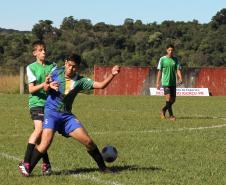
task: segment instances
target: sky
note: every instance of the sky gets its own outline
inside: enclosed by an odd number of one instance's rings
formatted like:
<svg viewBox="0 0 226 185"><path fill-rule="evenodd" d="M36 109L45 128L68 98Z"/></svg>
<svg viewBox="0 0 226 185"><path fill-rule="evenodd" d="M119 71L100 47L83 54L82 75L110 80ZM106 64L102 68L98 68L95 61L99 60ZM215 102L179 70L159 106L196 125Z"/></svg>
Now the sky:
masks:
<svg viewBox="0 0 226 185"><path fill-rule="evenodd" d="M160 24L162 21L169 20L186 22L196 20L200 23L209 23L214 15L219 11L226 7L226 0L0 0L1 3L0 8L0 28L14 29L24 31L31 31L34 25L38 23L41 20L49 20L53 21L53 26L59 28L62 22L65 17L73 16L76 20L83 19L90 19L93 25L99 22L104 22L107 24L122 25L127 17L136 20L141 20L144 24L156 22Z"/></svg>

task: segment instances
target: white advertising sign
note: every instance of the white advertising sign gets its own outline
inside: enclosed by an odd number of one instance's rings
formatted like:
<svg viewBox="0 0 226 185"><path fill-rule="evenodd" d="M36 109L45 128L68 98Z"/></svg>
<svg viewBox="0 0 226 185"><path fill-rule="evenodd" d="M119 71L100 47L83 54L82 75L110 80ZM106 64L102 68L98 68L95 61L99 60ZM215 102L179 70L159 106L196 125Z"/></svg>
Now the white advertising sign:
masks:
<svg viewBox="0 0 226 185"><path fill-rule="evenodd" d="M179 96L209 96L209 92L208 88L176 88L176 95ZM150 88L150 95L160 96L164 96L164 92L163 88L160 88L160 90L158 90L155 88Z"/></svg>

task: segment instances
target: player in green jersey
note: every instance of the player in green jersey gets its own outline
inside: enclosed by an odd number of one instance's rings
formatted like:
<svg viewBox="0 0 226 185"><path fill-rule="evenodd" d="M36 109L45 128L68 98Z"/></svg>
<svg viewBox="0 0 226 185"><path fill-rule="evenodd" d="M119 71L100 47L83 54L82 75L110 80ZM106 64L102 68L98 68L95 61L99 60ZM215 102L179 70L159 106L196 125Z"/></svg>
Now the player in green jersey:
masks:
<svg viewBox="0 0 226 185"><path fill-rule="evenodd" d="M24 159L18 166L20 171L24 176L28 176L25 169L29 169L31 156L33 150L36 144L40 142L40 138L42 131L42 126L44 115L44 106L47 96L47 91L49 87L48 81L49 79L48 75L56 68L56 64L45 60L46 52L45 43L42 41L35 41L32 45L33 50L33 54L36 59L37 60L30 64L26 67L27 72L28 86L30 95L29 96L29 106L31 117L34 123L34 130L30 136L28 140L27 148ZM42 171L43 175L49 175L51 172L51 167L47 152L43 156Z"/></svg>
<svg viewBox="0 0 226 185"><path fill-rule="evenodd" d="M166 48L166 55L160 58L157 69L158 69L157 76L156 86L158 90L159 90L161 85L165 89L164 90L164 96L165 94L166 103L164 107L162 108L160 117L163 119L167 118L165 116L167 109L169 113L169 119L175 122L176 118L173 114L172 106L176 99L176 93L177 75L178 77L178 83L181 84L182 82L182 76L179 63L178 64L178 60L174 55L174 46L169 44ZM160 78L161 80L161 84L160 86Z"/></svg>

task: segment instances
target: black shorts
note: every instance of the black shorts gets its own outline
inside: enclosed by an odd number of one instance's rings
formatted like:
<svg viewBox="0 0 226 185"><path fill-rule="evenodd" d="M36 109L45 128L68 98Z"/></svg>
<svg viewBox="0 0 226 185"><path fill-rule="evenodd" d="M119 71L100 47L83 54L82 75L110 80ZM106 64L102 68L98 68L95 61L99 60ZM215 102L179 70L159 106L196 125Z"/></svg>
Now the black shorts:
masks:
<svg viewBox="0 0 226 185"><path fill-rule="evenodd" d="M163 86L164 90L164 95L170 94L171 96L176 97L176 86Z"/></svg>
<svg viewBox="0 0 226 185"><path fill-rule="evenodd" d="M43 121L44 119L44 107L33 107L31 108L30 109L30 113L32 121L33 120L38 120Z"/></svg>

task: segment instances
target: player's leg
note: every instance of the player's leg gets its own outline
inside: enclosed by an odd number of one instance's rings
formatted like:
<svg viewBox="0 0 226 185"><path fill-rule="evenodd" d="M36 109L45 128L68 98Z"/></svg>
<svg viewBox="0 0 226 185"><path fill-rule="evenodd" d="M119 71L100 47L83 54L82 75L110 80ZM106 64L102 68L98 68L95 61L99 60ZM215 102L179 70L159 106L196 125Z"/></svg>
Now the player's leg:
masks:
<svg viewBox="0 0 226 185"><path fill-rule="evenodd" d="M65 123L63 128L61 128L61 134L69 136L77 140L85 146L90 156L94 159L98 166L101 172L110 172L109 168L108 170L105 164L101 154L97 146L90 137L85 129L77 118L72 114L66 114L65 117Z"/></svg>
<svg viewBox="0 0 226 185"><path fill-rule="evenodd" d="M170 86L170 100L169 98L170 105L168 111L169 111L170 119L170 120L175 121L176 119L176 118L173 113L173 109L172 106L175 102L176 98L176 87L172 86L171 88Z"/></svg>
<svg viewBox="0 0 226 185"><path fill-rule="evenodd" d="M26 150L28 151L27 156L25 153L26 159L23 161L27 162L25 161L29 162L31 158L31 154L35 146L35 144L39 144L40 142L40 141L42 130L44 115L44 107L35 107L30 109L31 117L34 121L34 130L29 139L29 143L28 146L30 150ZM42 169L43 174L49 175L51 172L51 167L48 155L49 154L45 153L42 158L43 158Z"/></svg>
<svg viewBox="0 0 226 185"><path fill-rule="evenodd" d="M45 156L45 154L50 146L50 145L52 142L54 135L55 131L58 129L57 125L58 115L54 112L50 110L46 109L45 110L44 121L43 125L43 129L41 137L41 141L39 145L34 149L32 155L30 168L31 168L30 172L31 172L37 163L44 154ZM50 165L50 169L51 171L51 167Z"/></svg>
<svg viewBox="0 0 226 185"><path fill-rule="evenodd" d="M51 165L49 159L48 153L46 153L48 152L44 153L42 159L43 161L41 167L43 176L44 175L51 175L52 170L51 169ZM38 146L41 142L41 136L36 143Z"/></svg>
<svg viewBox="0 0 226 185"><path fill-rule="evenodd" d="M31 161L33 153L35 149L35 143L39 142L40 140L40 136L42 133L42 121L38 120L34 120L35 129L34 130L29 138L29 143L28 141L27 149L25 154L24 161L19 163L18 167L22 175L27 176L29 176L31 171Z"/></svg>
<svg viewBox="0 0 226 185"><path fill-rule="evenodd" d="M34 151L33 149L30 165L30 173L31 173L33 169L38 162L43 156L47 151L51 144L54 137L54 135L55 131L53 129L49 128L44 128L42 132L41 139L41 143L34 148Z"/></svg>
<svg viewBox="0 0 226 185"><path fill-rule="evenodd" d="M168 102L167 100L167 107L169 114L170 119L172 117L173 117L172 103L172 99L171 94Z"/></svg>
<svg viewBox="0 0 226 185"><path fill-rule="evenodd" d="M31 118L34 122L34 129L32 133L29 138L28 142L27 147L24 158L24 161L20 162L18 166L19 169L21 173L25 176L29 176L30 166L30 162L32 153L34 149L36 143L39 143L42 131L42 124L44 113L44 108L42 107L34 107L30 109ZM42 171L49 173L50 169L50 164L48 156L48 154L46 153L43 158L43 165L41 165L49 168L42 168Z"/></svg>
<svg viewBox="0 0 226 185"><path fill-rule="evenodd" d="M81 143L86 146L87 151L91 157L95 160L100 170L104 172L108 170L105 164L101 154L97 146L93 141L84 128L80 127L82 128L78 128L73 131L69 133L69 137L70 136L77 140Z"/></svg>
<svg viewBox="0 0 226 185"><path fill-rule="evenodd" d="M42 132L42 121L40 120L34 120L34 129L32 133L29 138L26 152L25 153L24 162L26 163L30 163L31 155L36 143Z"/></svg>
<svg viewBox="0 0 226 185"><path fill-rule="evenodd" d="M166 112L170 106L170 91L169 87L162 87L164 88L164 92L165 100L166 102L164 106L161 110L161 111L160 115L161 119L165 119Z"/></svg>

